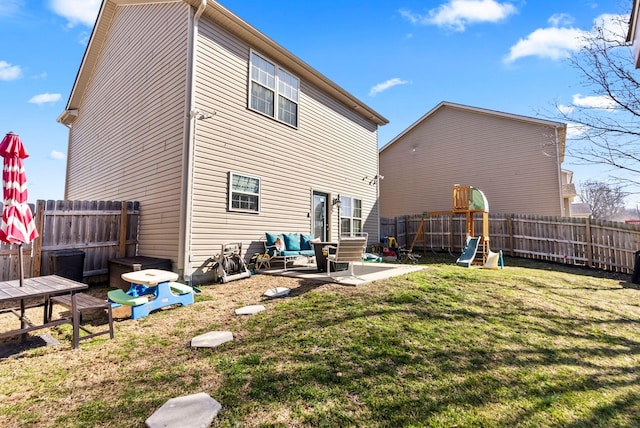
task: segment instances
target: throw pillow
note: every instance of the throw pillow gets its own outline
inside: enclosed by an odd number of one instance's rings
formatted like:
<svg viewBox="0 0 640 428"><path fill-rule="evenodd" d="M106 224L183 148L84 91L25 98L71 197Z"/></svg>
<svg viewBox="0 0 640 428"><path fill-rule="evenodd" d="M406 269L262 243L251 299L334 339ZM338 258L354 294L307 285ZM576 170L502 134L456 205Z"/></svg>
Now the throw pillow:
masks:
<svg viewBox="0 0 640 428"><path fill-rule="evenodd" d="M277 237L282 237L282 235L275 234L273 233L267 233L269 232L265 233L266 240L266 244L267 246L271 246L275 245L275 244Z"/></svg>
<svg viewBox="0 0 640 428"><path fill-rule="evenodd" d="M298 233L289 233L287 234L283 234L285 246L288 251L300 251L300 237Z"/></svg>
<svg viewBox="0 0 640 428"><path fill-rule="evenodd" d="M311 243L315 238L313 235L309 234L302 234L301 237L300 249L303 250L312 250L313 248Z"/></svg>
<svg viewBox="0 0 640 428"><path fill-rule="evenodd" d="M286 248L285 243L281 236L278 236L275 240L275 247L278 252L284 251Z"/></svg>

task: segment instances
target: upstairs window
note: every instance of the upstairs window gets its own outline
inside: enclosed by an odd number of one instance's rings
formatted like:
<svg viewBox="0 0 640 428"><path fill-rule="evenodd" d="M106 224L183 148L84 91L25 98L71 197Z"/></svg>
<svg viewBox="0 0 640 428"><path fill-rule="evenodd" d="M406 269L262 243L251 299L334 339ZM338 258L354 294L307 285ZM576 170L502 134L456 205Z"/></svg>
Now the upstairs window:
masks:
<svg viewBox="0 0 640 428"><path fill-rule="evenodd" d="M255 213L259 213L260 203L260 179L258 178L231 172L229 175L229 210Z"/></svg>
<svg viewBox="0 0 640 428"><path fill-rule="evenodd" d="M254 52L251 52L250 61L250 79L249 108L294 127L298 125L298 107L299 79Z"/></svg>

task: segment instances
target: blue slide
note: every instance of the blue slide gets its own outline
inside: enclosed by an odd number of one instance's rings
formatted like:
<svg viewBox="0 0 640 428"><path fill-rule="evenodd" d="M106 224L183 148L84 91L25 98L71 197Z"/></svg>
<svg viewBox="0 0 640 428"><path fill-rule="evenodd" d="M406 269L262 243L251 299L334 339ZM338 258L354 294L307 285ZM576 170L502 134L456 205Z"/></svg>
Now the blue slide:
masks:
<svg viewBox="0 0 640 428"><path fill-rule="evenodd" d="M471 264L475 258L479 243L481 237L468 237L466 242L465 247L460 257L457 259L456 264L468 268Z"/></svg>

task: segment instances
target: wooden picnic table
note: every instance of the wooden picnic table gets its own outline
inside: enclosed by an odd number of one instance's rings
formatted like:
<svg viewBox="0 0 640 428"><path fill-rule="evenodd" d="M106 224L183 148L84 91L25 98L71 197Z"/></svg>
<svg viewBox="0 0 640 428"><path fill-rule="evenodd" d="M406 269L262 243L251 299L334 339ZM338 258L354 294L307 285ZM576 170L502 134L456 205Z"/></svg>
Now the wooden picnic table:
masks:
<svg viewBox="0 0 640 428"><path fill-rule="evenodd" d="M20 302L22 311L18 312L14 309L8 309L16 315L21 322L20 328L0 333L0 339L24 334L36 330L50 327L65 323L74 323L73 340L73 347L77 348L79 333L73 320L77 317L77 307L75 293L81 290L87 289L89 285L55 275L44 276L24 279L22 287L19 280L4 281L0 283L0 304L11 302ZM53 321L49 319L47 313L50 297L66 294L70 294L72 303L71 318L66 318ZM24 313L24 300L44 298L44 312L42 324L35 324L31 320L27 319Z"/></svg>

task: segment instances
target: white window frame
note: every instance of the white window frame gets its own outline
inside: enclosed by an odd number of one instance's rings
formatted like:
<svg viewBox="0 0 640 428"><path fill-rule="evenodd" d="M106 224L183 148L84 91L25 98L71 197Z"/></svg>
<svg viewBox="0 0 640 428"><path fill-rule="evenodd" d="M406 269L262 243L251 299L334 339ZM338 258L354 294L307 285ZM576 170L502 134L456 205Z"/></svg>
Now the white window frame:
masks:
<svg viewBox="0 0 640 428"><path fill-rule="evenodd" d="M250 50L249 65L249 77L247 103L247 107L251 110L289 126L298 129L300 111L299 97L300 89L300 79L264 56L253 50ZM252 88L254 84L259 86L273 93L273 103L272 107L273 115L252 106ZM253 74L254 61L253 61L254 55L274 67L274 75L267 74L267 82L262 82L258 79L254 79ZM291 123L280 118L281 113L284 114L287 112L280 111L280 100L281 98L295 105L295 123ZM296 84L295 88L286 82L285 79L281 79L281 75L284 77L290 77L290 80ZM273 81L273 88L268 84Z"/></svg>
<svg viewBox="0 0 640 428"><path fill-rule="evenodd" d="M250 175L232 171L230 171L228 175L228 210L233 212L256 213L260 213L261 209L261 179L258 177ZM234 194L256 196L257 198L257 205L256 209L248 209L238 208L233 206L233 198ZM234 177L245 178L253 180L257 180L258 184L258 189L257 193L234 189L233 186L234 181Z"/></svg>
<svg viewBox="0 0 640 428"><path fill-rule="evenodd" d="M363 215L362 200L354 197L348 196L340 195L340 236L361 236L364 224L362 216ZM349 220L349 233L345 235L343 228L343 220ZM360 213L360 217L355 217L355 209L356 201L359 201ZM356 232L354 230L354 220L359 221L360 223L360 230Z"/></svg>

